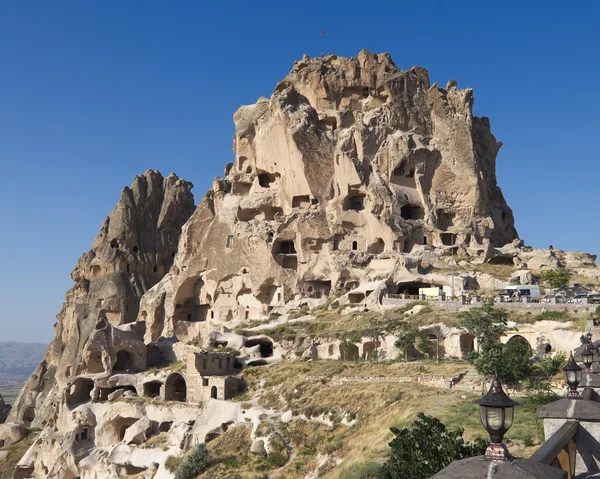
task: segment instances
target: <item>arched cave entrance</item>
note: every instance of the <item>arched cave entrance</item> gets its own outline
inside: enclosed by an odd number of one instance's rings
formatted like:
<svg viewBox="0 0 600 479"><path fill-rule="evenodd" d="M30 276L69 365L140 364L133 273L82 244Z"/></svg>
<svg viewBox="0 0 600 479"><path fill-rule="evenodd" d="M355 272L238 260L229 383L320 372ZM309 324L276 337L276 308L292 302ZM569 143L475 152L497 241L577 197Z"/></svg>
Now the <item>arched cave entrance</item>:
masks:
<svg viewBox="0 0 600 479"><path fill-rule="evenodd" d="M503 256L498 256L489 259L487 264L496 265L501 265L514 266L514 262L513 258L511 258Z"/></svg>
<svg viewBox="0 0 600 479"><path fill-rule="evenodd" d="M116 356L116 361L112 371L124 372L133 370L133 360L129 352L123 350L119 350Z"/></svg>
<svg viewBox="0 0 600 479"><path fill-rule="evenodd" d="M102 352L98 350L94 350L89 352L87 363L87 372L91 374L101 373L106 372L102 361Z"/></svg>
<svg viewBox="0 0 600 479"><path fill-rule="evenodd" d="M264 338L254 338L246 340L245 347L249 348L259 345L259 353L262 358L271 357L273 356L273 344L271 340Z"/></svg>
<svg viewBox="0 0 600 479"><path fill-rule="evenodd" d="M213 399L217 399L217 397L218 391L216 386L212 386L211 389L211 398Z"/></svg>
<svg viewBox="0 0 600 479"><path fill-rule="evenodd" d="M172 373L167 379L165 383L165 400L170 401L174 401L185 402L186 398L187 388L185 380L181 374L177 373Z"/></svg>
<svg viewBox="0 0 600 479"><path fill-rule="evenodd" d="M152 398L155 397L159 397L162 384L161 382L157 381L149 381L151 382L144 383L143 386L143 396Z"/></svg>
<svg viewBox="0 0 600 479"><path fill-rule="evenodd" d="M91 400L90 394L94 388L94 380L87 378L77 378L69 388L69 394L67 400L67 405L69 409L72 409Z"/></svg>
<svg viewBox="0 0 600 479"><path fill-rule="evenodd" d="M348 361L355 361L359 359L359 349L357 345L353 344L348 344L342 343L339 345L340 359Z"/></svg>
<svg viewBox="0 0 600 479"><path fill-rule="evenodd" d="M412 296L419 296L419 288L429 288L433 286L429 283L417 282L407 282L405 283L400 283L396 285L396 294L406 294Z"/></svg>
<svg viewBox="0 0 600 479"><path fill-rule="evenodd" d="M475 338L472 334L468 333L463 333L465 334L460 335L459 341L460 345L461 354L463 358L466 358L470 352L474 351L474 342Z"/></svg>

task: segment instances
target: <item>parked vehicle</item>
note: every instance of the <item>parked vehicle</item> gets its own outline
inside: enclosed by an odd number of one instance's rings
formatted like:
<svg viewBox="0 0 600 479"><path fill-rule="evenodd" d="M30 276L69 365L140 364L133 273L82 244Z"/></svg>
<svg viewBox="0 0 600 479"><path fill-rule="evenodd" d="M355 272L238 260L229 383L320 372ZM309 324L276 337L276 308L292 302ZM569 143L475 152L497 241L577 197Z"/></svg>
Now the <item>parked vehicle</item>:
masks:
<svg viewBox="0 0 600 479"><path fill-rule="evenodd" d="M540 289L538 285L511 285L506 287L503 291L498 294L507 299L511 298L513 299L517 299L521 297L526 296L532 299L540 299Z"/></svg>
<svg viewBox="0 0 600 479"><path fill-rule="evenodd" d="M588 303L596 304L600 304L600 294L598 293L591 293L593 294L588 294L587 299L588 299Z"/></svg>
<svg viewBox="0 0 600 479"><path fill-rule="evenodd" d="M581 303L586 303L587 301L587 294L577 294L571 298L568 301L567 299L567 303L573 304L574 303L578 304Z"/></svg>

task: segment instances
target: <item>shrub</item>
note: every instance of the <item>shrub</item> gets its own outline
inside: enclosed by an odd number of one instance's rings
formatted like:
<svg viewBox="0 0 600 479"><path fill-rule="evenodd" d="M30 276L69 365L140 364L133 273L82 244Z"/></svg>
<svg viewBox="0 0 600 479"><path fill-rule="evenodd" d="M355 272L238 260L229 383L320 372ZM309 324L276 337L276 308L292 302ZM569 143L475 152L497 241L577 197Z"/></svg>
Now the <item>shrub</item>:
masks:
<svg viewBox="0 0 600 479"><path fill-rule="evenodd" d="M209 464L211 457L205 444L200 444L194 448L191 454L187 455L180 466L178 467L175 475L175 479L193 479L205 470Z"/></svg>
<svg viewBox="0 0 600 479"><path fill-rule="evenodd" d="M174 473L176 472L179 467L183 462L186 456L182 455L180 456L168 456L165 462L165 467L169 472Z"/></svg>
<svg viewBox="0 0 600 479"><path fill-rule="evenodd" d="M541 271L541 279L549 284L551 288L562 288L567 286L572 276L572 272L566 269L546 269Z"/></svg>
<svg viewBox="0 0 600 479"><path fill-rule="evenodd" d="M439 419L419 413L418 420L414 422L411 429L405 429L390 428L395 437L390 443L391 451L389 460L382 466L380 478L385 479L403 478L420 479L426 479L440 471L453 461L483 454L487 446L484 440L477 439L475 443L468 443L462 438L463 430L459 429L453 431L449 430Z"/></svg>
<svg viewBox="0 0 600 479"><path fill-rule="evenodd" d="M263 458L262 464L257 465L256 469L259 471L269 470L276 469L282 466L286 463L287 459L287 455L280 452L272 452Z"/></svg>

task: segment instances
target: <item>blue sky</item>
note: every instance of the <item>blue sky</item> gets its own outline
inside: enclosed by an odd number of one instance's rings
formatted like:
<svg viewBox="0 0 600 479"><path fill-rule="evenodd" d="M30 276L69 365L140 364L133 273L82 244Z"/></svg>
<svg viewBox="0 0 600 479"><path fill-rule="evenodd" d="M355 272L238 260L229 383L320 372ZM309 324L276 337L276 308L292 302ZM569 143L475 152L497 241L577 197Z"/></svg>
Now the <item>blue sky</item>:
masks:
<svg viewBox="0 0 600 479"><path fill-rule="evenodd" d="M101 1L7 1L0 3L0 162L4 179L0 194L0 262L1 340L49 341L65 293L71 286L70 272L81 254L88 250L103 221L133 177L149 168L175 173L193 182L196 199L202 197L214 176L221 175L225 164L232 161L233 112L242 104L254 103L259 96L268 96L304 52L314 57L323 51L351 57L363 48L376 52L390 52L396 64L405 70L416 64L428 69L432 81L458 80L459 87L475 89L475 114L490 117L493 132L504 145L498 157L498 180L515 215L519 235L531 246L600 252L596 238L600 235L598 179L600 166L597 144L600 104L597 79L600 72L599 2L499 2L305 1L299 2Z"/></svg>

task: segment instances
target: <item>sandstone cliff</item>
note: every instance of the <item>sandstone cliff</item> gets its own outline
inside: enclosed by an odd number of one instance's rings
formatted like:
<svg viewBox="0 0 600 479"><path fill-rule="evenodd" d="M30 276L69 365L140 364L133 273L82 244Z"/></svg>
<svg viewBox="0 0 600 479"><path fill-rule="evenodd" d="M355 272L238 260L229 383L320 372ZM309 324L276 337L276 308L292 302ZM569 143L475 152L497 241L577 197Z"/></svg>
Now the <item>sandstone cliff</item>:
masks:
<svg viewBox="0 0 600 479"><path fill-rule="evenodd" d="M271 99L262 98L254 105L241 107L234 115L236 130L234 138L235 161L225 169L226 179L217 179L184 228L174 270L141 302L147 325L147 342L172 333L185 340L197 337L206 326L196 324L206 318L222 325L232 320L258 319L302 294L319 298L335 290L349 290L383 275L391 277L390 286L409 279L448 284L448 279L424 277L418 269L424 256L450 250L454 241L463 254L485 259L495 255L494 249L517 239L513 217L495 180L495 161L500 145L491 133L488 119L472 115L473 91L458 89L454 81L443 88L430 84L427 70L417 67L402 72L387 54L376 55L363 50L356 59L333 56L297 61L289 75L277 85Z"/></svg>
<svg viewBox="0 0 600 479"><path fill-rule="evenodd" d="M194 202L191 190L193 185L173 175L163 178L159 172L149 170L144 174L136 177L132 185L123 189L121 198L104 223L90 251L82 255L71 274L75 284L67 293L65 302L57 318L55 337L48 348L45 358L31 376L14 404L9 421L22 421L37 428L55 421L63 387L89 362L89 352L84 351L84 346L100 316L106 316L113 325L130 325L137 317L140 298L163 277L173 263L182 226L193 212Z"/></svg>

